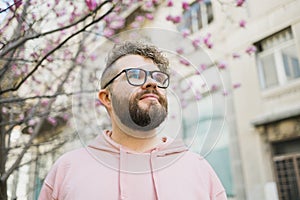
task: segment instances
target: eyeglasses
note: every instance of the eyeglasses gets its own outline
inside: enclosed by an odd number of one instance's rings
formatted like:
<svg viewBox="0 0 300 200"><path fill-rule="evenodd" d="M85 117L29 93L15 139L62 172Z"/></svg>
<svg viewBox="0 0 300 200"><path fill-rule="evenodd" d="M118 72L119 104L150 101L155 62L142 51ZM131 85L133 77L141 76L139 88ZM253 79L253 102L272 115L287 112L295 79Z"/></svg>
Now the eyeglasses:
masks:
<svg viewBox="0 0 300 200"><path fill-rule="evenodd" d="M123 73L125 72L128 83L134 86L139 86L143 85L146 81L148 76L150 75L151 78L156 82L158 87L161 88L167 88L169 85L169 75L163 72L159 71L147 71L143 69L137 68L131 68L127 69L124 69L108 82L103 88L105 88L110 84L118 77Z"/></svg>

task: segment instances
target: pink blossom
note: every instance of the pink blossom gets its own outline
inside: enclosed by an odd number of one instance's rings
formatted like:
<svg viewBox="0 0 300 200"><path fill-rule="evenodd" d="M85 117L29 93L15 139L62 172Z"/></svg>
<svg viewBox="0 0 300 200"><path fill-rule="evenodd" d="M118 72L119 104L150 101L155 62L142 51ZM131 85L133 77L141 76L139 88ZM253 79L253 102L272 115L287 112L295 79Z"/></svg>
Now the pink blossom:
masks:
<svg viewBox="0 0 300 200"><path fill-rule="evenodd" d="M45 107L49 104L49 101L46 99L42 99L44 100L41 100L41 104L44 108Z"/></svg>
<svg viewBox="0 0 300 200"><path fill-rule="evenodd" d="M187 10L191 8L190 7L189 3L185 2L182 2L182 6L183 10Z"/></svg>
<svg viewBox="0 0 300 200"><path fill-rule="evenodd" d="M74 11L70 13L72 14L71 15L69 21L70 22L72 23L75 19L77 16L76 12Z"/></svg>
<svg viewBox="0 0 300 200"><path fill-rule="evenodd" d="M166 20L168 21L172 21L173 17L171 15L167 15Z"/></svg>
<svg viewBox="0 0 300 200"><path fill-rule="evenodd" d="M26 63L22 68L22 70L21 68L22 73L27 73L28 71L28 65Z"/></svg>
<svg viewBox="0 0 300 200"><path fill-rule="evenodd" d="M201 72L198 68L195 73L196 75L200 75L201 73Z"/></svg>
<svg viewBox="0 0 300 200"><path fill-rule="evenodd" d="M28 128L28 133L32 134L33 132L33 128L31 127Z"/></svg>
<svg viewBox="0 0 300 200"><path fill-rule="evenodd" d="M34 52L29 55L35 59L37 59L39 55L35 52Z"/></svg>
<svg viewBox="0 0 300 200"><path fill-rule="evenodd" d="M70 60L72 58L72 54L69 49L65 49L63 54L63 58L66 60Z"/></svg>
<svg viewBox="0 0 300 200"><path fill-rule="evenodd" d="M36 120L32 119L31 118L28 122L29 127L30 126L34 126L36 124Z"/></svg>
<svg viewBox="0 0 300 200"><path fill-rule="evenodd" d="M211 41L210 42L211 35L209 32L203 39L204 44L209 48L212 48L213 45Z"/></svg>
<svg viewBox="0 0 300 200"><path fill-rule="evenodd" d="M133 22L131 25L132 28L139 28L140 27L140 23L136 22Z"/></svg>
<svg viewBox="0 0 300 200"><path fill-rule="evenodd" d="M113 15L114 13L111 14L104 17L104 21L107 23L110 23L113 19Z"/></svg>
<svg viewBox="0 0 300 200"><path fill-rule="evenodd" d="M59 17L64 16L66 13L66 9L61 9L63 10L56 11L56 16Z"/></svg>
<svg viewBox="0 0 300 200"><path fill-rule="evenodd" d="M14 0L14 4L16 8L20 7L22 3L22 0Z"/></svg>
<svg viewBox="0 0 300 200"><path fill-rule="evenodd" d="M97 7L97 4L95 0L85 0L86 5L87 5L89 10L92 11Z"/></svg>
<svg viewBox="0 0 300 200"><path fill-rule="evenodd" d="M149 20L153 20L154 18L154 16L150 13L148 13L144 16Z"/></svg>
<svg viewBox="0 0 300 200"><path fill-rule="evenodd" d="M223 61L222 61L218 63L218 68L222 70L223 69L227 68L227 63Z"/></svg>
<svg viewBox="0 0 300 200"><path fill-rule="evenodd" d="M207 65L205 64L201 64L200 67L201 70L203 71L207 69Z"/></svg>
<svg viewBox="0 0 300 200"><path fill-rule="evenodd" d="M236 89L240 87L241 87L241 83L235 83L234 85L233 83L233 88Z"/></svg>
<svg viewBox="0 0 300 200"><path fill-rule="evenodd" d="M23 113L22 112L19 116L19 120L23 121L25 117Z"/></svg>
<svg viewBox="0 0 300 200"><path fill-rule="evenodd" d="M202 99L202 95L200 91L199 92L197 89L196 94L195 96L196 100L201 100Z"/></svg>
<svg viewBox="0 0 300 200"><path fill-rule="evenodd" d="M35 20L36 20L36 17L35 13L31 13L32 19Z"/></svg>
<svg viewBox="0 0 300 200"><path fill-rule="evenodd" d="M16 71L17 69L17 65L15 64L14 63L11 67L12 71Z"/></svg>
<svg viewBox="0 0 300 200"><path fill-rule="evenodd" d="M246 53L250 55L256 52L257 50L257 48L253 45L249 46L246 50Z"/></svg>
<svg viewBox="0 0 300 200"><path fill-rule="evenodd" d="M105 28L103 32L103 35L106 37L112 37L110 36L114 35L114 31L112 29L106 28Z"/></svg>
<svg viewBox="0 0 300 200"><path fill-rule="evenodd" d="M152 2L154 5L158 4L158 0L152 0Z"/></svg>
<svg viewBox="0 0 300 200"><path fill-rule="evenodd" d="M90 54L90 58L93 62L94 61L97 59L97 55L96 54L92 54L91 56Z"/></svg>
<svg viewBox="0 0 300 200"><path fill-rule="evenodd" d="M178 61L180 61L180 63L186 66L189 66L190 64L191 63L187 60L182 58Z"/></svg>
<svg viewBox="0 0 300 200"><path fill-rule="evenodd" d="M246 26L246 21L244 20L240 20L239 22L239 26L243 28Z"/></svg>
<svg viewBox="0 0 300 200"><path fill-rule="evenodd" d="M178 16L173 17L172 21L175 25L176 24L181 22L181 16L178 15Z"/></svg>
<svg viewBox="0 0 300 200"><path fill-rule="evenodd" d="M8 112L8 108L3 106L2 108L2 112L3 114L7 114Z"/></svg>
<svg viewBox="0 0 300 200"><path fill-rule="evenodd" d="M224 90L222 93L223 96L228 96L228 91Z"/></svg>
<svg viewBox="0 0 300 200"><path fill-rule="evenodd" d="M17 69L18 70L14 71L14 77L18 77L22 74L21 70Z"/></svg>
<svg viewBox="0 0 300 200"><path fill-rule="evenodd" d="M196 49L198 49L200 45L200 40L198 39L194 39L192 42L193 47Z"/></svg>
<svg viewBox="0 0 300 200"><path fill-rule="evenodd" d="M211 91L216 91L218 88L218 86L214 84L211 86Z"/></svg>
<svg viewBox="0 0 300 200"><path fill-rule="evenodd" d="M176 52L179 54L183 54L184 53L184 49L181 47L177 49L176 48Z"/></svg>
<svg viewBox="0 0 300 200"><path fill-rule="evenodd" d="M64 121L68 121L69 117L69 115L65 113L64 113L62 117Z"/></svg>
<svg viewBox="0 0 300 200"><path fill-rule="evenodd" d="M57 120L53 117L49 116L47 119L47 120L52 126L56 126L57 124Z"/></svg>
<svg viewBox="0 0 300 200"><path fill-rule="evenodd" d="M78 64L82 64L84 62L85 58L86 57L82 54L78 55L78 57L76 59L76 63Z"/></svg>
<svg viewBox="0 0 300 200"><path fill-rule="evenodd" d="M233 53L232 56L234 59L240 58L240 54L236 53Z"/></svg>
<svg viewBox="0 0 300 200"><path fill-rule="evenodd" d="M240 7L244 4L245 0L236 0L236 6Z"/></svg>
<svg viewBox="0 0 300 200"><path fill-rule="evenodd" d="M147 1L145 4L146 7L149 8L153 7L153 2L151 1Z"/></svg>
<svg viewBox="0 0 300 200"><path fill-rule="evenodd" d="M181 103L182 108L186 108L187 106L188 105L186 100L184 98L183 100L182 98Z"/></svg>
<svg viewBox="0 0 300 200"><path fill-rule="evenodd" d="M168 7L172 7L174 5L172 0L168 0L167 5Z"/></svg>
<svg viewBox="0 0 300 200"><path fill-rule="evenodd" d="M111 29L115 29L116 30L124 27L125 21L124 19L121 19L114 21L109 24L109 28Z"/></svg>
<svg viewBox="0 0 300 200"><path fill-rule="evenodd" d="M138 22L143 22L144 20L144 16L139 15L137 16L136 16L135 20Z"/></svg>
<svg viewBox="0 0 300 200"><path fill-rule="evenodd" d="M48 56L46 59L47 61L51 63L52 62L54 61L53 56Z"/></svg>
<svg viewBox="0 0 300 200"><path fill-rule="evenodd" d="M182 32L183 37L185 38L190 35L190 30L188 29L184 29Z"/></svg>

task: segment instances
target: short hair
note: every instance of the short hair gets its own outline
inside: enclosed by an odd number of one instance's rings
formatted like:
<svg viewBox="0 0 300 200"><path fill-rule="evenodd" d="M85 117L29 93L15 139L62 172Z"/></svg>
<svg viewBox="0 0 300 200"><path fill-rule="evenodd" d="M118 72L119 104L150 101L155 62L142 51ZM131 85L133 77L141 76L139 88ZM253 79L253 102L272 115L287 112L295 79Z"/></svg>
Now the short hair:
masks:
<svg viewBox="0 0 300 200"><path fill-rule="evenodd" d="M169 61L156 46L148 44L142 42L130 41L126 41L124 42L119 44L115 44L114 46L108 55L106 61L105 69L104 70L101 77L101 88L104 89L103 87L107 84L109 80L108 79L116 73L112 68L113 64L119 59L124 56L129 55L139 55L150 59L156 64L157 64L160 71L167 73L169 72L168 65L169 67Z"/></svg>

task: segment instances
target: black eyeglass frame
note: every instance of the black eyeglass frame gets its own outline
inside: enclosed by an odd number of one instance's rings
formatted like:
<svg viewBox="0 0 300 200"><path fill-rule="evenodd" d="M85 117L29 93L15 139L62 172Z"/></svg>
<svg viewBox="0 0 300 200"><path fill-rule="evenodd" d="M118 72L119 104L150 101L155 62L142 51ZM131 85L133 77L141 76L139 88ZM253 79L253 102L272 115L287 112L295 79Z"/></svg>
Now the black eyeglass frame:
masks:
<svg viewBox="0 0 300 200"><path fill-rule="evenodd" d="M104 89L110 84L123 73L125 72L127 81L130 85L136 86L140 86L144 84L145 84L146 80L147 82L147 77L150 75L152 79L153 79L153 78L152 74L156 72L162 73L166 75L167 77L165 81L168 81L168 82L167 86L161 86L157 85L157 87L165 89L169 86L169 78L169 74L166 73L158 70L150 71L145 70L140 68L128 68L126 69L125 69L120 72L114 77L106 84L105 85L103 88ZM144 71L146 74L145 79L144 77L144 82L141 84L132 84L129 80L127 73L127 71L131 70L135 69L136 69Z"/></svg>

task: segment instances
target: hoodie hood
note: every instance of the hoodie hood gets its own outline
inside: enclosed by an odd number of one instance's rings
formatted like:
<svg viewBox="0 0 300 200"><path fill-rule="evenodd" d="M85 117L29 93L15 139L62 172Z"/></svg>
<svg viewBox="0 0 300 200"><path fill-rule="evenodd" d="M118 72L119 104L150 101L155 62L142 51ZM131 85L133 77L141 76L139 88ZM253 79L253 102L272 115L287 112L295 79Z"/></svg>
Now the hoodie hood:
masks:
<svg viewBox="0 0 300 200"><path fill-rule="evenodd" d="M119 188L120 200L124 196L124 192L126 187L126 176L129 174L151 174L155 196L159 200L156 187L157 185L157 181L155 176L155 172L166 167L170 165L182 156L184 152L188 150L187 148L181 140L174 140L168 137L161 137L161 143L154 148L142 153L135 152L126 148L119 144L113 141L110 136L111 132L107 130L101 134L89 145L87 149L92 156L98 161L104 165L117 171L118 171L119 184Z"/></svg>

